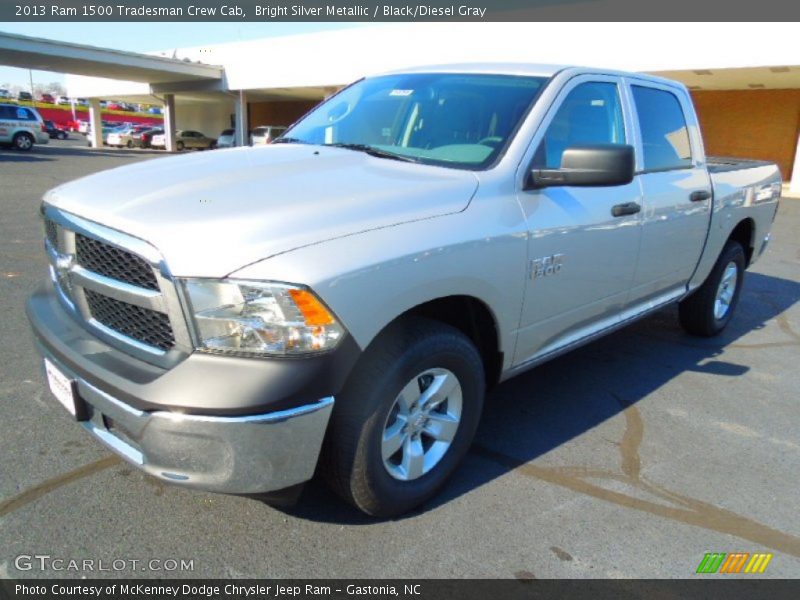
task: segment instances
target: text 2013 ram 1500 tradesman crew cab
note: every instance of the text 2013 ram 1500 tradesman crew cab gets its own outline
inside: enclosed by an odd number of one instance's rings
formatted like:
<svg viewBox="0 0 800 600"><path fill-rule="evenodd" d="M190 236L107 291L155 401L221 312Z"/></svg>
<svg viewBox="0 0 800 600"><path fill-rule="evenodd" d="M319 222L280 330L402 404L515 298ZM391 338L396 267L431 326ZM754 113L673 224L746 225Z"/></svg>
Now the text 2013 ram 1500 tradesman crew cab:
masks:
<svg viewBox="0 0 800 600"><path fill-rule="evenodd" d="M677 301L682 325L691 333L710 337L724 328L734 312L746 268L764 252L781 193L777 166L764 162L707 159L690 97L682 84L646 75L579 68L526 65L467 65L406 70L360 80L321 104L289 129L275 145L165 158L98 173L48 192L42 207L51 278L29 299L28 312L52 392L90 433L130 462L163 481L218 492L252 495L293 488L311 478L317 465L339 494L367 513L387 516L410 510L435 494L465 455L477 427L487 387Z"/></svg>

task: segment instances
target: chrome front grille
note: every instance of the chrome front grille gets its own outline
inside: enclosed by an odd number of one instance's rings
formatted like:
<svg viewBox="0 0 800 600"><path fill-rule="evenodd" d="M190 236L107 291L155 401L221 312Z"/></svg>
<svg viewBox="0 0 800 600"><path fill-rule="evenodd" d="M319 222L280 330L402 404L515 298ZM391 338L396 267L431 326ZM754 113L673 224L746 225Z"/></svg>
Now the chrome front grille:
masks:
<svg viewBox="0 0 800 600"><path fill-rule="evenodd" d="M175 343L174 334L167 315L159 312L144 308L86 289L84 293L92 317L101 324L111 329L119 332L142 343L167 351L173 347Z"/></svg>
<svg viewBox="0 0 800 600"><path fill-rule="evenodd" d="M85 269L128 284L151 290L160 290L150 264L142 258L127 251L81 234L75 234L77 263Z"/></svg>
<svg viewBox="0 0 800 600"><path fill-rule="evenodd" d="M45 232L46 238L54 249L58 246L58 239L57 226L54 221L49 219L45 219Z"/></svg>
<svg viewBox="0 0 800 600"><path fill-rule="evenodd" d="M51 276L62 304L96 336L111 345L154 364L168 367L191 351L192 346L175 287L157 250L142 240L49 207L45 207L45 244L50 262Z"/></svg>

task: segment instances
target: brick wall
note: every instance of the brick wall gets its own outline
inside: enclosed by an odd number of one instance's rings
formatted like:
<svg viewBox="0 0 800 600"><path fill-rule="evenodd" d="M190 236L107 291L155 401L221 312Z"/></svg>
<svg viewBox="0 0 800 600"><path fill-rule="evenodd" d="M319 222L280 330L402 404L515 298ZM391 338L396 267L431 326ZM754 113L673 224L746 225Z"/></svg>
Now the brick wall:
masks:
<svg viewBox="0 0 800 600"><path fill-rule="evenodd" d="M785 181L791 177L800 128L800 89L784 90L742 90L720 91L696 91L692 93L699 117L707 154L712 155L762 159L776 162L780 167Z"/></svg>
<svg viewBox="0 0 800 600"><path fill-rule="evenodd" d="M290 125L319 103L317 101L272 101L268 102L256 102L249 104L248 108L250 129L263 125L284 126Z"/></svg>

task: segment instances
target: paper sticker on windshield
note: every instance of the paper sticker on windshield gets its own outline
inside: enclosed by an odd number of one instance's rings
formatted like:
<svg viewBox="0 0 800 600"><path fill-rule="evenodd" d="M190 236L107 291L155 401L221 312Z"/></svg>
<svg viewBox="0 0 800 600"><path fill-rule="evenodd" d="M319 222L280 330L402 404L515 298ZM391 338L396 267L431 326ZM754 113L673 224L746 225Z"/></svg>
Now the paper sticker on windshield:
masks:
<svg viewBox="0 0 800 600"><path fill-rule="evenodd" d="M394 89L390 92L389 96L399 96L403 97L412 95L414 90L408 89Z"/></svg>

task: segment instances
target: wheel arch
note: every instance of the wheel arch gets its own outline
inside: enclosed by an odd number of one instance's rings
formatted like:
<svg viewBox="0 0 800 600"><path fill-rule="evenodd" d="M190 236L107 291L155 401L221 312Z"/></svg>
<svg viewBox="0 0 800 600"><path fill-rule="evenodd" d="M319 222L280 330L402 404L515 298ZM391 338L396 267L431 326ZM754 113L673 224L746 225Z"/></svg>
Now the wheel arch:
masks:
<svg viewBox="0 0 800 600"><path fill-rule="evenodd" d="M751 217L747 217L739 221L739 222L733 229L728 237L728 241L732 240L740 243L744 250L745 254L745 267L749 266L752 260L755 244L755 233L756 227L755 222Z"/></svg>
<svg viewBox="0 0 800 600"><path fill-rule="evenodd" d="M503 361L497 317L487 304L475 296L459 294L440 297L423 302L406 310L384 326L381 332L401 320L413 316L423 317L447 324L455 328L465 335L478 349L484 364L487 388L496 384L499 380L503 365Z"/></svg>
<svg viewBox="0 0 800 600"><path fill-rule="evenodd" d="M27 137L35 144L36 140L34 135L25 129L22 129L17 131L13 134L11 139L13 144L19 137Z"/></svg>
<svg viewBox="0 0 800 600"><path fill-rule="evenodd" d="M736 220L736 225L729 229L728 223L734 221L725 219L719 224L713 219L706 244L695 272L688 285L688 293L692 292L702 285L710 274L714 265L729 241L736 241L742 246L745 256L745 269L749 266L757 256L755 246L757 235L757 224L755 219L748 215Z"/></svg>

